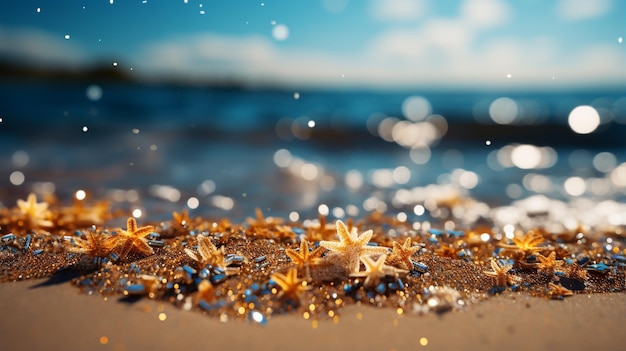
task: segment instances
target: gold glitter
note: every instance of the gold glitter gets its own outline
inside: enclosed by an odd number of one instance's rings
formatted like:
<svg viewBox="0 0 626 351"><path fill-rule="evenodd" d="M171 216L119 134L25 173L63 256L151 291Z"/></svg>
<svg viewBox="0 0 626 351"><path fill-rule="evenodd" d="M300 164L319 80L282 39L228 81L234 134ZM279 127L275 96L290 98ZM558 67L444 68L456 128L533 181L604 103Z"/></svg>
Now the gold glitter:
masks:
<svg viewBox="0 0 626 351"><path fill-rule="evenodd" d="M310 317L310 313L308 312L304 312L303 315L304 319L309 319Z"/></svg>
<svg viewBox="0 0 626 351"><path fill-rule="evenodd" d="M363 318L363 314L361 312L357 312L356 315L357 320L362 320Z"/></svg>
<svg viewBox="0 0 626 351"><path fill-rule="evenodd" d="M333 322L334 324L338 324L339 322L339 316L337 315L336 314L333 318Z"/></svg>
<svg viewBox="0 0 626 351"><path fill-rule="evenodd" d="M160 321L165 321L167 319L167 315L164 313L160 313L158 317Z"/></svg>
<svg viewBox="0 0 626 351"><path fill-rule="evenodd" d="M318 327L318 322L317 320L313 320L311 324L313 330L316 330Z"/></svg>
<svg viewBox="0 0 626 351"><path fill-rule="evenodd" d="M427 346L428 344L428 339L425 337L421 337L419 340L420 345L423 346Z"/></svg>
<svg viewBox="0 0 626 351"><path fill-rule="evenodd" d="M106 345L107 344L109 340L107 336L102 336L99 339L99 341L102 345Z"/></svg>
<svg viewBox="0 0 626 351"><path fill-rule="evenodd" d="M309 306L309 310L312 312L315 311L316 307L315 304L310 304Z"/></svg>
<svg viewBox="0 0 626 351"><path fill-rule="evenodd" d="M392 321L392 325L395 327L399 326L398 325L398 321L397 319L393 319Z"/></svg>
<svg viewBox="0 0 626 351"><path fill-rule="evenodd" d="M398 315L402 315L404 311L403 310L402 308L397 308L396 312Z"/></svg>
<svg viewBox="0 0 626 351"><path fill-rule="evenodd" d="M328 316L332 318L333 317L335 316L335 312L333 310L329 310L328 312Z"/></svg>
<svg viewBox="0 0 626 351"><path fill-rule="evenodd" d="M245 307L242 306L238 308L238 313L241 315L245 314Z"/></svg>

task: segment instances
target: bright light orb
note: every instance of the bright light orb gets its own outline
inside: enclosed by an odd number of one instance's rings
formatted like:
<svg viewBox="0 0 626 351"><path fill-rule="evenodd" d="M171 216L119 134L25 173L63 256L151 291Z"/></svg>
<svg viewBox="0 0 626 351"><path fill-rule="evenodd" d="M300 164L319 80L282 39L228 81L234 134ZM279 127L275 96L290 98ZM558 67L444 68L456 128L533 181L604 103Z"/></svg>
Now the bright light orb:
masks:
<svg viewBox="0 0 626 351"><path fill-rule="evenodd" d="M409 96L403 101L402 106L402 112L405 117L409 120L414 121L418 121L422 120L427 117L431 113L432 109L430 102L425 98L421 96Z"/></svg>
<svg viewBox="0 0 626 351"><path fill-rule="evenodd" d="M584 194L586 190L586 185L584 180L580 177L569 177L564 183L564 188L567 193L572 196L580 196Z"/></svg>
<svg viewBox="0 0 626 351"><path fill-rule="evenodd" d="M580 134L589 134L596 130L600 123L600 117L597 111L593 107L586 105L582 105L573 109L570 113L568 118L568 122L570 127L575 133Z"/></svg>
<svg viewBox="0 0 626 351"><path fill-rule="evenodd" d="M540 164L542 159L542 155L540 149L533 145L528 145L526 144L517 146L512 150L511 155L511 159L513 164L517 167L521 169L532 169L537 168Z"/></svg>
<svg viewBox="0 0 626 351"><path fill-rule="evenodd" d="M517 103L513 100L507 97L502 97L495 100L490 104L489 109L489 114L492 120L498 124L505 125L511 124L517 118L518 112L518 107Z"/></svg>

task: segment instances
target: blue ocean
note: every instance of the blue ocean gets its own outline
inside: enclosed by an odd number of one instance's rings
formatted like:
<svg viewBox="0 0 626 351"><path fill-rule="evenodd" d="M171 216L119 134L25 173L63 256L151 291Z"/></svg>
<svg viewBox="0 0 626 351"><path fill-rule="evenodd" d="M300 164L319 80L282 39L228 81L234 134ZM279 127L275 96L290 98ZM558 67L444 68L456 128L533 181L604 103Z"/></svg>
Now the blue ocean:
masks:
<svg viewBox="0 0 626 351"><path fill-rule="evenodd" d="M294 212L307 216L316 215L322 205L340 215L378 209L387 211L412 213L412 203L398 200L398 193L444 184L460 185L468 197L493 205L502 205L540 191L552 197L568 198L560 186L567 178L607 179L612 169L626 161L626 91L622 89L595 89L562 92L413 90L409 91L321 90L292 90L145 84L121 82L42 81L5 81L0 84L0 201L7 207L30 192L54 192L62 201L69 202L77 190L86 190L93 198L113 198L123 210L140 209L151 219L168 219L171 212L187 208L195 215L243 218L253 215L254 207L262 208L266 213L285 217ZM590 105L598 111L601 123L592 134L575 134L568 124L568 116L575 107ZM427 102L428 110L424 118L409 120L403 107L411 96ZM504 107L513 108L513 121L496 124L490 116L498 98ZM584 196L624 199L624 193L587 191ZM520 145L529 145L528 154L510 162L505 159ZM533 175L549 179L549 186L540 189L527 184Z"/></svg>

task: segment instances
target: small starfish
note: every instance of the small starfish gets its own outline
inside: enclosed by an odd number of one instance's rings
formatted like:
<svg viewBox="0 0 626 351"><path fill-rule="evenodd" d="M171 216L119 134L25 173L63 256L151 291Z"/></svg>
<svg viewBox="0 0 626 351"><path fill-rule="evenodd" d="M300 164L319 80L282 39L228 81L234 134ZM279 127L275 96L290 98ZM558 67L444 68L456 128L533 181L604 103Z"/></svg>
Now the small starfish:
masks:
<svg viewBox="0 0 626 351"><path fill-rule="evenodd" d="M125 230L120 228L118 234L109 238L114 248L113 251L122 258L133 252L141 253L145 255L149 255L154 253L153 248L149 246L145 237L152 233L155 227L151 226L145 226L138 229L136 221L133 217L129 217L127 221L127 229Z"/></svg>
<svg viewBox="0 0 626 351"><path fill-rule="evenodd" d="M104 258L108 256L113 248L110 241L108 237L104 237L104 235L91 232L87 232L86 235L87 240L79 239L75 241L76 245L68 248L68 252L76 253L85 254L93 258Z"/></svg>
<svg viewBox="0 0 626 351"><path fill-rule="evenodd" d="M185 228L189 222L188 212L185 208L185 210L183 210L179 213L175 211L174 210L172 214L173 220L174 225L179 226L183 228Z"/></svg>
<svg viewBox="0 0 626 351"><path fill-rule="evenodd" d="M549 283L549 286L548 297L552 299L556 299L563 300L564 297L572 296L573 292L569 289L566 288L561 285L558 285L553 283Z"/></svg>
<svg viewBox="0 0 626 351"><path fill-rule="evenodd" d="M311 252L309 250L309 244L304 238L301 243L299 252L295 250L291 249L286 249L285 252L298 267L305 267L305 277L310 280L310 270L309 268L310 264L314 264L316 260L324 253L325 249L321 246L315 249Z"/></svg>
<svg viewBox="0 0 626 351"><path fill-rule="evenodd" d="M281 289L280 293L278 294L278 298L283 298L283 297L291 299L295 301L301 302L301 293L312 288L308 286L306 281L300 280L297 276L297 268L293 267L288 271L286 275L278 272L273 273L270 277Z"/></svg>
<svg viewBox="0 0 626 351"><path fill-rule="evenodd" d="M203 269L205 266L210 265L214 267L226 268L224 253L225 254L223 245L219 250L206 235L198 235L197 238L198 245L197 252L191 250L185 247L185 253L195 261L196 261L199 269Z"/></svg>
<svg viewBox="0 0 626 351"><path fill-rule="evenodd" d="M106 201L100 201L92 206L86 206L84 201L74 199L73 206L64 208L61 209L57 223L58 226L77 227L85 227L93 225L102 225L110 216L110 204Z"/></svg>
<svg viewBox="0 0 626 351"><path fill-rule="evenodd" d="M512 285L519 283L522 279L520 277L513 275L509 275L508 273L512 268L513 266L509 264L501 265L498 260L492 257L491 260L491 266L494 271L484 271L484 274L495 277L497 287L506 287L507 284Z"/></svg>
<svg viewBox="0 0 626 351"><path fill-rule="evenodd" d="M272 228L282 223L281 219L271 217L265 218L261 209L257 207L255 210L255 219L249 218L248 217L247 221L251 229L254 228Z"/></svg>
<svg viewBox="0 0 626 351"><path fill-rule="evenodd" d="M51 227L55 224L48 219L51 217L51 213L48 209L49 204L46 202L37 203L37 198L34 193L30 193L28 196L26 201L19 199L17 201L17 205L22 215L25 215L32 226L36 227Z"/></svg>
<svg viewBox="0 0 626 351"><path fill-rule="evenodd" d="M312 241L318 241L326 239L336 232L336 226L328 223L325 215L319 214L318 217L318 223L314 223L307 227L307 237ZM348 227L350 231L352 227L352 221L350 218L348 221Z"/></svg>
<svg viewBox="0 0 626 351"><path fill-rule="evenodd" d="M497 245L508 251L518 252L522 253L525 257L535 252L539 251L544 250L544 248L536 246L544 242L544 237L540 233L533 231L529 231L527 234L520 238L515 237L511 238L514 243L513 245L509 244L501 244Z"/></svg>
<svg viewBox="0 0 626 351"><path fill-rule="evenodd" d="M457 247L456 248L454 244L442 243L438 246L440 247L434 250L435 254L441 257L455 258L459 258L459 254L462 250L462 248Z"/></svg>
<svg viewBox="0 0 626 351"><path fill-rule="evenodd" d="M553 275L555 271L561 271L557 269L562 268L563 262L562 260L556 261L556 252L552 251L548 257L544 256L537 252L536 258L540 261L537 264L538 272L547 274L548 275Z"/></svg>
<svg viewBox="0 0 626 351"><path fill-rule="evenodd" d="M351 233L346 226L340 219L336 223L337 233L341 242L331 241L320 241L320 246L321 246L338 254L344 260L346 265L350 272L358 272L360 264L359 259L361 256L368 255L380 255L388 253L388 248L382 247L369 246L367 245L373 235L373 231L369 230L363 233L359 236L354 227ZM328 257L334 259L338 255L331 255Z"/></svg>
<svg viewBox="0 0 626 351"><path fill-rule="evenodd" d="M412 242L411 238L407 238L401 246L398 242L393 242L393 246L391 254L387 257L386 262L388 264L395 267L406 270L412 270L413 266L411 259L412 255L413 255L421 249L421 246L412 246Z"/></svg>
<svg viewBox="0 0 626 351"><path fill-rule="evenodd" d="M381 254L375 262L370 256L364 256L360 257L361 262L365 265L365 271L354 272L349 275L352 277L365 277L364 286L367 287L371 287L377 285L381 279L387 276L398 276L401 274L407 274L409 270L404 270L398 269L392 266L389 266L384 263L387 258L387 254Z"/></svg>

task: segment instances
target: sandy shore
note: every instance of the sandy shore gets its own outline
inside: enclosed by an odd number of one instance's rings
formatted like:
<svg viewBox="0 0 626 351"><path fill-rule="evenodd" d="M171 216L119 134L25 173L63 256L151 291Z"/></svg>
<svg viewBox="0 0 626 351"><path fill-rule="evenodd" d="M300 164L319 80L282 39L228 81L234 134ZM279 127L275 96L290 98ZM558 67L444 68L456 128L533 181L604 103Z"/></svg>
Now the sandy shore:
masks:
<svg viewBox="0 0 626 351"><path fill-rule="evenodd" d="M189 350L312 350L316 349L405 350L423 349L444 350L548 350L619 350L626 344L626 335L623 331L626 318L626 294L577 295L562 301L528 297L522 294L508 293L464 310L440 315L398 315L392 310L358 306L352 306L342 310L337 325L330 320L321 320L315 329L312 322L297 316L273 316L265 327L236 320L224 323L196 312L185 312L165 303L144 299L132 304L118 302L117 297L106 299L100 296L81 295L77 289L67 284L40 286L41 280L0 284L0 323L2 350L151 350L166 349Z"/></svg>

